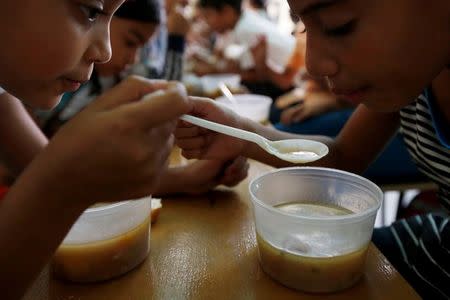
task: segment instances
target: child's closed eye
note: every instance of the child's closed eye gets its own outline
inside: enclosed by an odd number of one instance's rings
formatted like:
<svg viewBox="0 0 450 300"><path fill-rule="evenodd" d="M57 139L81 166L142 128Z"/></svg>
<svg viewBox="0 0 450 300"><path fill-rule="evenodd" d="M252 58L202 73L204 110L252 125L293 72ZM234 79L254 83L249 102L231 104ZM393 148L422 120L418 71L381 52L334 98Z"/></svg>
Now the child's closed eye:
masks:
<svg viewBox="0 0 450 300"><path fill-rule="evenodd" d="M136 42L132 40L125 40L125 46L129 48L135 48L139 46L139 43Z"/></svg>
<svg viewBox="0 0 450 300"><path fill-rule="evenodd" d="M352 20L342 25L333 27L331 28L327 28L327 26L323 26L322 30L325 35L333 37L338 37L347 35L351 33L352 33L355 28L356 24L356 20Z"/></svg>
<svg viewBox="0 0 450 300"><path fill-rule="evenodd" d="M83 13L85 16L88 22L95 22L99 15L105 14L102 9L102 8L86 5L80 5L80 8Z"/></svg>

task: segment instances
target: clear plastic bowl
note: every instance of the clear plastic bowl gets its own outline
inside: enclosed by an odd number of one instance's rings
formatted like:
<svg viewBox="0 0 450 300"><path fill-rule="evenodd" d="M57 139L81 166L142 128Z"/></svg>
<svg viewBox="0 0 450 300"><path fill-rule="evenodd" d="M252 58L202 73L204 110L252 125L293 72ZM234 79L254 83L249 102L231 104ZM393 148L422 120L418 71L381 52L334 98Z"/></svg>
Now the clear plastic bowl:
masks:
<svg viewBox="0 0 450 300"><path fill-rule="evenodd" d="M324 168L301 167L281 169L262 175L251 182L250 190L254 211L255 224L261 264L264 271L274 279L289 287L306 292L332 292L348 288L357 282L363 273L366 254L371 238L377 211L381 205L383 193L375 184L364 178L347 172ZM282 210L276 206L296 202L336 206L352 211L351 214L328 216L320 214L313 215L302 215L297 212L290 212Z"/></svg>
<svg viewBox="0 0 450 300"><path fill-rule="evenodd" d="M245 117L257 122L263 123L268 121L270 111L270 107L272 103L272 99L266 96L253 94L241 94L239 95L234 95L237 104L231 103L227 98L223 96L216 99L216 101L226 106L234 111L238 114Z"/></svg>
<svg viewBox="0 0 450 300"><path fill-rule="evenodd" d="M79 218L73 226L56 252L52 260L52 269L57 278L74 282L93 282L107 280L122 275L139 265L148 255L150 247L151 197L103 205L87 209Z"/></svg>

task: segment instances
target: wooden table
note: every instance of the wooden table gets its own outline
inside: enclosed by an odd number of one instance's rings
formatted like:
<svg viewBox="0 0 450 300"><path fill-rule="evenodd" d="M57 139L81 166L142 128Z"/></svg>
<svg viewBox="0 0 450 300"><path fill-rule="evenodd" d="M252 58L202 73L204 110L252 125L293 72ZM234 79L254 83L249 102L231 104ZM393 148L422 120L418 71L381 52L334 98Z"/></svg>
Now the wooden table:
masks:
<svg viewBox="0 0 450 300"><path fill-rule="evenodd" d="M46 268L28 292L24 299L56 299L60 300L99 299L218 299L379 299L421 299L374 246L370 247L364 277L355 287L339 293L326 295L303 294L282 286L271 279L262 271L257 259L257 252L251 206L247 188L249 180L271 168L252 161L249 179L233 189L222 189L202 196L164 199L160 218L151 230L151 250L149 258L136 269L118 279L99 284L85 285L67 284L54 279Z"/></svg>

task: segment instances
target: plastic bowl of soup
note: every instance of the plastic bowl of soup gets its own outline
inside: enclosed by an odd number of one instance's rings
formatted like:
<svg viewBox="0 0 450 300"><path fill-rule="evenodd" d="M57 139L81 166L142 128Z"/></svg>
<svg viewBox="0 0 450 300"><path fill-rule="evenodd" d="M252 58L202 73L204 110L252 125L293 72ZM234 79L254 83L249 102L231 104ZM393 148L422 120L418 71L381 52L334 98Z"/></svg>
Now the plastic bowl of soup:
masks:
<svg viewBox="0 0 450 300"><path fill-rule="evenodd" d="M322 293L336 292L353 286L363 276L366 257L373 230L376 214L381 205L383 194L379 187L365 178L344 171L322 168L301 167L281 169L264 174L252 181L249 187L253 205L260 264L263 270L275 280L288 287L305 292Z"/></svg>
<svg viewBox="0 0 450 300"><path fill-rule="evenodd" d="M86 210L72 227L53 257L51 264L52 271L57 278L68 281L80 283L86 283L102 281L123 275L139 265L148 256L150 247L151 205L151 197L141 199L110 204L100 204Z"/></svg>
<svg viewBox="0 0 450 300"><path fill-rule="evenodd" d="M216 99L217 102L222 104L234 111L238 114L242 116L250 119L257 122L264 123L268 121L270 111L270 107L272 103L272 98L263 95L251 94L240 94L238 95L234 95L235 103L231 103L226 97L222 96Z"/></svg>

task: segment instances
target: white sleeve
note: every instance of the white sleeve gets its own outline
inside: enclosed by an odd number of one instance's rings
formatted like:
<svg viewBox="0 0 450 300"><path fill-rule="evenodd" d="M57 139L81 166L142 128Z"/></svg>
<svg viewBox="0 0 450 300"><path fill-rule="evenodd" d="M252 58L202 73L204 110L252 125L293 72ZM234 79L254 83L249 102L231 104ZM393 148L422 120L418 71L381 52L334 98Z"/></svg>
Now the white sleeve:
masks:
<svg viewBox="0 0 450 300"><path fill-rule="evenodd" d="M2 94L6 91L5 90L0 87L0 94Z"/></svg>

